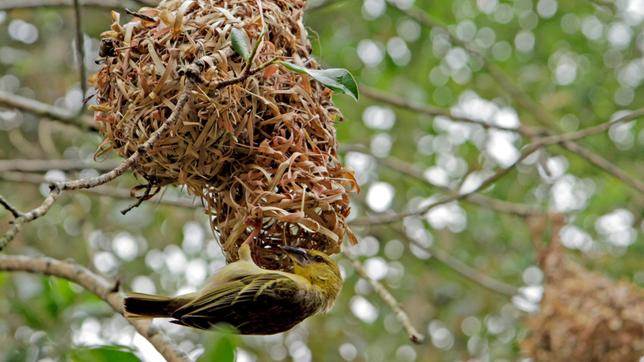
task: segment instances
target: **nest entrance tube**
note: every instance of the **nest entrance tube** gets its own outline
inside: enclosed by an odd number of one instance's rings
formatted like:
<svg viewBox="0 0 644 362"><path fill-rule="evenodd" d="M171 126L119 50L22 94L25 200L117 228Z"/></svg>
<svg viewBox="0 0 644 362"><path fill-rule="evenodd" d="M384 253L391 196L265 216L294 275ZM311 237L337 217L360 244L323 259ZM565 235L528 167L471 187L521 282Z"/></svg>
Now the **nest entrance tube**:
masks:
<svg viewBox="0 0 644 362"><path fill-rule="evenodd" d="M135 174L156 186L184 185L190 193L203 199L213 229L219 237L228 261L236 260L238 247L259 227L253 241L255 261L264 268L288 270L290 262L265 251L268 246L287 245L316 249L331 254L339 252L345 234L353 243L357 240L345 222L350 210L348 193L359 189L352 172L344 168L338 158L334 123L343 118L331 99L331 91L307 76L293 72L277 64L272 64L240 81L215 90L213 84L238 78L246 68L246 61L230 46L233 29L243 30L255 47L264 28L265 34L252 65L268 64L271 59L281 59L313 70L320 67L310 54L311 48L302 20L304 4L303 0L263 0L261 8L256 0L166 0L154 8L141 8L130 21L122 24L119 13L113 13L112 29L102 34L104 62L95 79L97 91L96 120L104 140L96 155L113 150L123 157L129 157L169 117L187 80L181 70L199 63L201 81L192 94L191 100L176 127L157 143L135 168Z"/></svg>

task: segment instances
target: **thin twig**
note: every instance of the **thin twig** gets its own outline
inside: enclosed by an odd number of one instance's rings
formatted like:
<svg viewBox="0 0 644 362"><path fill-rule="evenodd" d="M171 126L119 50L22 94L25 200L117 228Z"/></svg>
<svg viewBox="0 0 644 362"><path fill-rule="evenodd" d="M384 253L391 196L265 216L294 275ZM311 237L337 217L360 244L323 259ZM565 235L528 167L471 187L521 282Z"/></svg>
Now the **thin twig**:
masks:
<svg viewBox="0 0 644 362"><path fill-rule="evenodd" d="M208 86L212 89L221 89L233 84L241 83L251 76L261 71L270 65L274 63L277 58L274 58L260 65L255 68L251 69L248 71L244 71L240 76L229 79L216 82Z"/></svg>
<svg viewBox="0 0 644 362"><path fill-rule="evenodd" d="M628 174L618 167L598 154L574 142L567 141L562 143L561 142L562 147L585 159L592 164L610 174L621 181L625 184L630 186L644 195L644 182Z"/></svg>
<svg viewBox="0 0 644 362"><path fill-rule="evenodd" d="M92 178L52 183L50 193L40 206L26 213L22 216L16 219L11 227L0 240L0 251L6 247L15 237L24 223L30 222L46 214L55 201L63 191L91 188L104 184L118 177L124 173L137 163L146 152L149 151L159 138L176 123L182 113L184 108L190 97L193 86L192 81L188 81L171 115L150 137L146 142L139 146L139 149L133 153L130 157L122 162L119 166L108 172Z"/></svg>
<svg viewBox="0 0 644 362"><path fill-rule="evenodd" d="M461 40L452 33L449 28L425 12L415 8L399 10L411 17L427 28L439 28L445 31L453 42L481 60L484 67L498 85L500 89L520 106L532 114L540 125L548 128L553 127L557 128L557 122L546 109L535 101L510 78L506 73L467 43ZM564 137L554 134L550 131L545 131L546 136L552 136L553 140L544 139L544 144L558 144L569 150L577 150L576 154L607 173L612 175L626 184L641 192L644 185L638 180L620 169L598 154L575 143L574 141L598 133L604 132L617 123L633 120L644 115L644 109L640 109L624 116L614 122L608 122L577 132L571 133Z"/></svg>
<svg viewBox="0 0 644 362"><path fill-rule="evenodd" d="M14 218L18 218L24 215L12 205L5 199L0 194L0 205L2 206L12 214Z"/></svg>
<svg viewBox="0 0 644 362"><path fill-rule="evenodd" d="M354 258L344 253L345 257L351 261L358 274L368 282L379 297L391 308L399 322L400 322L408 335L410 340L415 343L418 344L422 343L425 337L413 326L406 312L401 307L399 303L391 293L379 282L370 277L360 262Z"/></svg>
<svg viewBox="0 0 644 362"><path fill-rule="evenodd" d="M309 13L317 11L322 10L329 7L340 4L344 2L344 0L328 0L316 5L307 5L305 9L305 11Z"/></svg>
<svg viewBox="0 0 644 362"><path fill-rule="evenodd" d="M414 112L427 115L432 117L439 116L443 116L455 121L477 125L487 129L494 129L516 133L528 136L536 135L536 131L522 125L517 128L502 126L463 116L458 115L449 110L438 108L428 105L416 103L408 99L385 93L376 89L361 84L360 89L361 94L371 99L400 108Z"/></svg>
<svg viewBox="0 0 644 362"><path fill-rule="evenodd" d="M85 97L87 97L87 78L85 64L84 36L82 30L82 21L80 0L73 0L74 5L75 27L78 68L79 70L80 85L82 93L81 107L78 113L80 116L84 113L86 106Z"/></svg>
<svg viewBox="0 0 644 362"><path fill-rule="evenodd" d="M10 228L0 239L0 252L13 240L20 230L23 224L30 222L46 214L59 196L61 192L57 189L53 189L41 204L41 205L23 214L14 220Z"/></svg>
<svg viewBox="0 0 644 362"><path fill-rule="evenodd" d="M46 118L66 124L94 131L97 131L96 124L92 117L84 115L80 116L68 110L50 105L39 101L3 91L0 91L0 106L17 109L37 116Z"/></svg>
<svg viewBox="0 0 644 362"><path fill-rule="evenodd" d="M617 125L620 124L636 120L644 117L644 108L642 108L628 113L614 120L605 122L595 126L585 128L578 131L558 135L554 134L543 137L542 141L547 144L562 144L567 142L574 141L604 132Z"/></svg>
<svg viewBox="0 0 644 362"><path fill-rule="evenodd" d="M0 271L15 272L24 272L54 276L66 279L79 285L103 300L109 304L115 312L124 315L123 298L115 288L116 283L111 282L76 263L58 260L46 257L33 257L14 255L15 256L0 255ZM140 334L149 341L162 356L169 362L177 362L190 361L189 357L183 352L164 334L148 321L126 319L136 330Z"/></svg>
<svg viewBox="0 0 644 362"><path fill-rule="evenodd" d="M464 198L464 201L489 209L521 217L526 217L543 214L537 207L495 199L484 195L476 194L472 194ZM379 158L374 156L375 161L380 163L386 167L417 180L430 187L435 188L444 192L452 191L447 187L433 184L426 179L422 171L414 165L392 156L385 158ZM350 151L354 151L373 155L366 146L358 145L340 145L340 150L345 152Z"/></svg>
<svg viewBox="0 0 644 362"><path fill-rule="evenodd" d="M67 190L72 190L90 188L104 184L118 177L124 173L140 160L143 155L148 152L159 139L169 130L175 125L183 112L185 106L190 98L193 86L192 82L188 81L185 88L181 94L172 113L158 129L153 132L146 142L139 146L137 150L128 158L122 162L119 166L108 172L93 178L62 182L55 183L55 186L62 191Z"/></svg>
<svg viewBox="0 0 644 362"><path fill-rule="evenodd" d="M489 177L484 180L479 186L470 191L463 193L459 193L458 191L454 191L440 199L417 210L391 214L366 216L354 219L349 223L352 225L383 225L398 222L409 216L421 215L426 213L436 207L466 198L490 186L511 171L521 162L530 155L539 149L544 145L540 142L536 142L525 147L515 162L506 168L501 168Z"/></svg>
<svg viewBox="0 0 644 362"><path fill-rule="evenodd" d="M74 6L74 0L3 0L0 3L0 11L17 9L30 8L64 7L70 7ZM125 1L121 0L78 0L81 7L88 7L112 9L118 8L125 9ZM144 6L154 7L158 5L158 1L154 0L132 0Z"/></svg>
<svg viewBox="0 0 644 362"><path fill-rule="evenodd" d="M69 7L74 6L74 0L3 0L0 4L0 11L25 8L34 8L57 7ZM124 2L121 0L80 0L80 6L87 7L94 7L111 9L124 7Z"/></svg>
<svg viewBox="0 0 644 362"><path fill-rule="evenodd" d="M437 260L459 274L484 288L499 294L509 297L511 297L519 293L518 289L512 286L497 280L486 275L471 267L442 250L434 247L426 250Z"/></svg>
<svg viewBox="0 0 644 362"><path fill-rule="evenodd" d="M152 203L165 206L169 206L190 209L195 209L202 206L199 202L187 197L179 197L165 194L161 195L160 193L149 199ZM132 196L130 190L103 185L88 189L81 189L77 191L101 197L106 197L124 200L132 200ZM43 175L20 172L0 172L0 179L9 182L26 183L36 185L46 184L48 182Z"/></svg>
<svg viewBox="0 0 644 362"><path fill-rule="evenodd" d="M132 210L142 205L142 203L148 200L152 197L156 195L161 189L157 187L153 193L153 188L155 185L150 182L145 185L145 190L143 195L136 197L137 201L121 211L121 215L125 215Z"/></svg>
<svg viewBox="0 0 644 362"><path fill-rule="evenodd" d="M20 172L47 172L52 170L69 171L77 171L89 169L104 171L108 171L119 165L113 162L107 162L99 163L80 160L71 160L61 159L47 160L25 159L10 159L8 160L0 160L0 173L5 172L17 171Z"/></svg>
<svg viewBox="0 0 644 362"><path fill-rule="evenodd" d="M413 239L408 237L405 232L396 227L390 227L396 232L410 243L430 254L438 261L450 269L482 287L496 293L507 297L511 297L519 293L519 289L486 275L464 263L458 259L452 256L447 252L434 246L426 246Z"/></svg>

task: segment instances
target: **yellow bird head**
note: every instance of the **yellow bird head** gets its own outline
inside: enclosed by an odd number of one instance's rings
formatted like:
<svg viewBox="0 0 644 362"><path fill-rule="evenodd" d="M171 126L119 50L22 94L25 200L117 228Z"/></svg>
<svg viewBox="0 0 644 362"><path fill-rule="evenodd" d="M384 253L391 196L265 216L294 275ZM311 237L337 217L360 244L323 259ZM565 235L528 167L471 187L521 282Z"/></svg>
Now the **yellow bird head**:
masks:
<svg viewBox="0 0 644 362"><path fill-rule="evenodd" d="M324 309L327 310L332 306L334 301L342 286L342 280L339 268L336 262L329 256L323 252L316 250L299 248L290 246L280 246L284 250L293 262L294 266L293 273L306 279L315 287L319 288L325 296L327 303Z"/></svg>

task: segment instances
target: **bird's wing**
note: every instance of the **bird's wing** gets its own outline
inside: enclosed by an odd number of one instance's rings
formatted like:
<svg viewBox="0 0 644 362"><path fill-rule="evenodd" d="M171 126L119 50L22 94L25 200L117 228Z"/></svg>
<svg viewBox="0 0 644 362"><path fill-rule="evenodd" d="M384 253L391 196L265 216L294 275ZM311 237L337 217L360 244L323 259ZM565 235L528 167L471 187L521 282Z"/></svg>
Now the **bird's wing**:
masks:
<svg viewBox="0 0 644 362"><path fill-rule="evenodd" d="M193 316L205 313L209 314L216 313L219 309L227 308L233 304L249 302L257 299L262 293L266 296L276 296L277 293L283 293L292 290L297 290L298 286L294 281L286 276L276 273L264 273L244 276L207 291L183 306L174 313L177 315L191 315Z"/></svg>
<svg viewBox="0 0 644 362"><path fill-rule="evenodd" d="M174 312L173 315L180 323L206 329L217 323L222 322L230 324L239 329L245 323L252 320L261 324L263 319L270 323L270 319L277 316L275 308L289 310L295 313L300 313L294 309L302 308L301 313L311 314L318 309L317 305L303 305L298 293L302 292L302 287L299 283L288 276L280 273L268 273L248 275L206 291Z"/></svg>

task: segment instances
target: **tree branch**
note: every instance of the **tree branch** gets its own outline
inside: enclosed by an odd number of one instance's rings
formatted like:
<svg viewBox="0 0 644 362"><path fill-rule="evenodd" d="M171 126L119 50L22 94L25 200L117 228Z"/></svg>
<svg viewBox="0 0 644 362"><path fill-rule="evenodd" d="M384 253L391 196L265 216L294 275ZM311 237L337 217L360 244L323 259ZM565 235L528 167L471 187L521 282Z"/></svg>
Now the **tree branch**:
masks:
<svg viewBox="0 0 644 362"><path fill-rule="evenodd" d="M370 277L360 262L354 258L345 253L344 256L351 261L357 273L369 283L381 299L391 308L399 322L400 322L407 333L411 341L417 344L422 343L425 337L419 332L416 329L412 324L406 312L401 308L399 303L391 293L379 282Z"/></svg>
<svg viewBox="0 0 644 362"><path fill-rule="evenodd" d="M78 113L80 116L84 113L86 106L85 97L87 97L87 78L85 66L85 60L84 37L82 30L82 21L80 0L73 0L74 13L75 17L76 49L79 72L80 84L82 95L81 107Z"/></svg>
<svg viewBox="0 0 644 362"><path fill-rule="evenodd" d="M457 37L442 23L425 12L416 8L398 10L414 19L427 28L439 28L445 31L453 43L462 47L471 54L480 59L488 73L500 87L498 87L520 106L533 115L537 123L547 128L557 127L557 121L546 111L544 107L536 102L496 65L490 62L485 56ZM570 150L575 149L580 152L572 151L597 167L614 176L626 184L642 193L642 184L636 179L615 166L598 154L575 143L574 141L594 134L606 131L619 121L608 122L577 132L571 133L564 137L553 134L550 130L545 130L546 136L552 136L554 140L545 139L544 144L559 144L563 147ZM640 109L621 118L621 122L633 120L644 115L644 109Z"/></svg>
<svg viewBox="0 0 644 362"><path fill-rule="evenodd" d="M54 188L41 204L37 207L25 213L21 213L19 217L14 220L9 230L0 239L0 251L2 251L15 237L20 230L23 224L30 222L46 214L51 207L60 195L60 190Z"/></svg>
<svg viewBox="0 0 644 362"><path fill-rule="evenodd" d="M0 91L0 106L17 109L41 117L50 119L61 123L70 125L93 131L97 131L96 124L92 117L86 115L80 116L66 109L60 108L25 97L3 91Z"/></svg>
<svg viewBox="0 0 644 362"><path fill-rule="evenodd" d="M618 179L627 185L644 194L644 184L641 180L630 175L615 165L598 154L574 142L567 141L560 143L562 147L585 159L592 164Z"/></svg>
<svg viewBox="0 0 644 362"><path fill-rule="evenodd" d="M392 214L376 215L361 217L355 219L350 222L351 225L383 225L397 222L409 216L421 215L426 213L435 207L466 198L490 186L511 171L521 162L530 155L545 145L538 141L525 147L516 161L511 165L505 168L498 169L494 174L487 178L477 187L470 191L464 193L460 193L455 189L441 199L414 211L409 211Z"/></svg>
<svg viewBox="0 0 644 362"><path fill-rule="evenodd" d="M0 206L4 207L5 209L11 213L14 218L18 218L24 215L16 208L0 195Z"/></svg>
<svg viewBox="0 0 644 362"><path fill-rule="evenodd" d="M199 202L187 197L182 197L170 196L166 194L159 193L147 201L160 205L191 209L202 206ZM133 197L130 190L103 185L88 189L82 189L77 191L89 194L131 201ZM44 176L36 174L23 172L0 172L0 179L9 182L27 183L35 185L39 185L47 182Z"/></svg>
<svg viewBox="0 0 644 362"><path fill-rule="evenodd" d="M456 258L452 256L447 252L433 245L429 246L422 245L417 241L407 236L405 232L399 228L391 226L390 228L410 243L430 254L438 261L453 271L480 286L493 292L504 296L509 297L519 294L519 289L513 286L497 280L473 268Z"/></svg>
<svg viewBox="0 0 644 362"><path fill-rule="evenodd" d="M111 171L92 178L53 183L51 186L51 192L40 206L26 213L22 216L16 219L10 229L0 240L0 251L4 249L15 237L24 223L30 222L46 214L55 201L60 195L64 191L90 188L102 185L118 177L124 173L140 160L143 155L156 143L158 139L176 123L182 112L190 97L193 86L193 82L189 80L180 96L176 106L171 115L165 121L132 155Z"/></svg>
<svg viewBox="0 0 644 362"><path fill-rule="evenodd" d="M435 188L444 192L452 192L449 188L433 184L426 179L423 173L419 168L412 164L394 157L380 158L376 157L369 151L367 147L360 145L340 145L340 149L345 152L350 151L365 153L373 156L376 161L389 168L402 174L410 177L430 187ZM542 214L539 208L528 205L495 199L484 195L476 194L472 194L462 199L469 203L500 212L521 217L528 217Z"/></svg>
<svg viewBox="0 0 644 362"><path fill-rule="evenodd" d="M0 11L24 8L62 7L69 7L74 6L74 0L3 0L0 4ZM79 0L80 6L86 7L109 8L107 9L121 8L125 8L125 1L121 0ZM159 2L150 0L136 0L134 1L146 6L156 6Z"/></svg>
<svg viewBox="0 0 644 362"><path fill-rule="evenodd" d="M0 160L0 173L5 172L17 171L20 172L45 172L53 170L68 171L78 171L88 169L92 169L100 171L109 171L119 164L112 162L105 162L101 163L84 161L85 160L73 160L61 159L47 160L25 159L9 159L7 160Z"/></svg>
<svg viewBox="0 0 644 362"><path fill-rule="evenodd" d="M0 271L34 273L63 278L75 283L94 294L109 304L115 312L124 315L123 298L115 289L116 283L111 282L76 263L44 257L12 256L0 255ZM147 339L168 362L178 362L189 361L188 357L166 336L148 321L126 319L143 337Z"/></svg>
<svg viewBox="0 0 644 362"><path fill-rule="evenodd" d="M157 130L155 130L147 140L129 157L118 166L110 171L93 178L87 179L82 179L55 183L55 186L62 191L90 188L104 184L118 177L127 171L141 159L144 154L148 152L161 137L171 128L175 125L180 117L191 95L193 85L193 81L187 81L185 88L182 92L172 113Z"/></svg>
<svg viewBox="0 0 644 362"><path fill-rule="evenodd" d="M516 133L527 136L534 136L537 132L529 127L522 125L517 128L508 127L497 125L468 117L460 116L449 110L438 108L428 105L416 103L408 99L385 93L376 89L364 85L360 85L360 93L373 100L377 101L414 112L426 115L433 117L438 116L444 116L451 120L480 126L486 129L494 129Z"/></svg>
<svg viewBox="0 0 644 362"><path fill-rule="evenodd" d="M344 2L343 0L327 0L323 2L316 5L310 5L310 3L307 3L307 5L305 9L306 12L313 12L325 9L332 6L340 4Z"/></svg>

